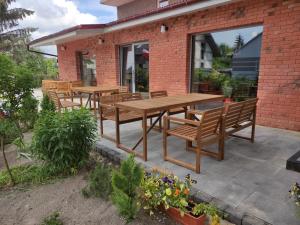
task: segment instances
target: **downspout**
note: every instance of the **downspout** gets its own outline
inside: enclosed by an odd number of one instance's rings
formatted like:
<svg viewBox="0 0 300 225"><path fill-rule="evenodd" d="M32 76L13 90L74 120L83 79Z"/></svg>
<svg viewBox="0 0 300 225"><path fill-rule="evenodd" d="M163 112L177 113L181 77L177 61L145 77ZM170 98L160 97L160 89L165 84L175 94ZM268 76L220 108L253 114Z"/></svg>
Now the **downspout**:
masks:
<svg viewBox="0 0 300 225"><path fill-rule="evenodd" d="M57 58L58 56L53 54L41 52L40 51L32 50L30 49L29 45L27 45L27 49L28 51L33 53L45 55L55 57Z"/></svg>

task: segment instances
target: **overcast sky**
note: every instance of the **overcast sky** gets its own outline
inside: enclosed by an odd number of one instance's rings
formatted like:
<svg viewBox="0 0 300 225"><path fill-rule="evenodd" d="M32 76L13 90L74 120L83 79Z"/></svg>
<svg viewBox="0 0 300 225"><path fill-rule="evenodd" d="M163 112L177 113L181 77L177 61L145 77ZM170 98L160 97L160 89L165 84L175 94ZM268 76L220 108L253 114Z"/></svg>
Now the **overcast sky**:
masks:
<svg viewBox="0 0 300 225"><path fill-rule="evenodd" d="M20 22L20 27L34 27L39 29L31 35L35 39L79 24L85 24L106 23L117 19L116 8L99 4L100 0L18 0L10 6L13 8L16 7L20 7L33 10L35 13L31 16L26 18ZM255 28L250 28L218 33L214 33L213 35L217 43L225 43L232 45L237 34L240 34L244 37L246 42L262 31L262 27L257 27ZM56 54L56 47L48 47L42 49L45 51Z"/></svg>

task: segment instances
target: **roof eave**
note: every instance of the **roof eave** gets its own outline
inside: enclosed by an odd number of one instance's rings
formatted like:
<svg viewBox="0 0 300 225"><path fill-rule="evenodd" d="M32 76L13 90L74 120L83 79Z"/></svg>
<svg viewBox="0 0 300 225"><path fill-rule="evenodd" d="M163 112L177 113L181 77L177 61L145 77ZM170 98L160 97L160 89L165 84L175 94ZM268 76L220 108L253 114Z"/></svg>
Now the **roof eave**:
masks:
<svg viewBox="0 0 300 225"><path fill-rule="evenodd" d="M137 26L170 18L192 13L198 11L205 10L210 8L225 5L233 2L242 1L240 0L211 0L209 1L194 2L193 4L188 4L184 6L174 8L157 13L150 14L146 16L138 16L135 18L129 18L128 20L120 21L115 21L101 26L101 28L97 29L82 29L82 32L80 28L75 31L75 33L71 32L72 35L76 35L72 38L67 38L63 35L69 36L65 34L58 35L55 37L46 37L35 40L28 45L31 47L37 47L41 46L50 45L66 42L72 39L79 39L90 36L88 35L85 36L83 35L75 37L80 33L87 33L91 32L91 36L99 34L108 33ZM58 32L58 34L62 32Z"/></svg>

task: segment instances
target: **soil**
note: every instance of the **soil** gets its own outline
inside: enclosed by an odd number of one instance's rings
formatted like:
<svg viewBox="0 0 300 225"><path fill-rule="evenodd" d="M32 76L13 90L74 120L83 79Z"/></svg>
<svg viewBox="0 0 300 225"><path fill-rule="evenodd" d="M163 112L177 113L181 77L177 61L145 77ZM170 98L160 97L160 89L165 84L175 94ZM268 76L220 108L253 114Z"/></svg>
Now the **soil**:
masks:
<svg viewBox="0 0 300 225"><path fill-rule="evenodd" d="M60 217L66 225L97 225L117 225L126 224L124 220L118 216L117 210L111 203L98 198L91 198L87 199L82 196L81 192L82 188L86 186L86 181L83 174L76 176L61 180L53 184L43 185L38 187L34 187L29 190L25 190L16 189L0 192L0 225L30 225L41 224L44 218L56 211L60 213ZM157 224L174 225L175 223L162 214L155 217L151 217L141 212L137 219L131 223L132 225L147 224L155 225Z"/></svg>

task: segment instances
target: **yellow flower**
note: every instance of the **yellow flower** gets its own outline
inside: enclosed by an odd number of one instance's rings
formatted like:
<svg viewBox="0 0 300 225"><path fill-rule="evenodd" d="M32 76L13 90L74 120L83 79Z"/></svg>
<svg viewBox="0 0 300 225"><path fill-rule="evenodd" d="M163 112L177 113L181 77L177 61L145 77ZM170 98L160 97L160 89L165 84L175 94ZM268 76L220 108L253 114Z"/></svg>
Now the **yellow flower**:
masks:
<svg viewBox="0 0 300 225"><path fill-rule="evenodd" d="M172 193L171 189L169 188L167 188L165 192L166 194L166 195L170 196Z"/></svg>

